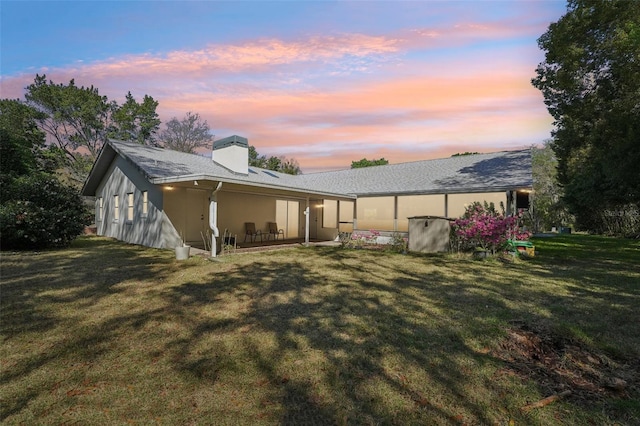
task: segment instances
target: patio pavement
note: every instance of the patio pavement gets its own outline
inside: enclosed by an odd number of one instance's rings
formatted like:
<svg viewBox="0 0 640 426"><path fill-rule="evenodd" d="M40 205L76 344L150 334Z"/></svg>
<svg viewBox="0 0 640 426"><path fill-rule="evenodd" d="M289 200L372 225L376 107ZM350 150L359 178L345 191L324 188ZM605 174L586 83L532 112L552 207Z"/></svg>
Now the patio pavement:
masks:
<svg viewBox="0 0 640 426"><path fill-rule="evenodd" d="M229 253L225 252L223 255L220 251L216 256L221 256L231 254L238 254L262 251L284 249L282 248L296 247L304 245L304 238L295 238L297 239L274 240L270 240L250 242L238 242L237 248ZM204 246L192 246L190 252L191 256L197 255L206 257L210 257L210 251L204 250ZM309 245L318 246L326 246L333 247L338 246L341 244L335 241L315 240L310 240Z"/></svg>

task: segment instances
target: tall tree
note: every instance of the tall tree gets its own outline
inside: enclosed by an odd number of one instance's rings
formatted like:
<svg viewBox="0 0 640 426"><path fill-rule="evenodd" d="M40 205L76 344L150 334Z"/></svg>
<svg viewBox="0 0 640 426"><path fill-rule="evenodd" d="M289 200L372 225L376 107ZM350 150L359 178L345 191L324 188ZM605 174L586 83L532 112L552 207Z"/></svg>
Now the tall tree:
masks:
<svg viewBox="0 0 640 426"><path fill-rule="evenodd" d="M139 105L129 92L124 106L119 106L114 102L109 102L106 96L101 96L98 89L94 87L78 87L73 79L67 84L56 84L52 81L47 81L46 75L36 75L33 83L27 87L25 97L28 105L39 111L41 115L38 119L39 126L50 137L50 141L65 154L70 180L80 185L85 179L94 161L107 138L115 136L146 143L153 143L153 136L159 125L155 110L158 104L153 98L145 95L143 102Z"/></svg>
<svg viewBox="0 0 640 426"><path fill-rule="evenodd" d="M0 200L0 238L2 242L2 249L38 249L68 245L81 231L88 218L87 211L77 190L60 182L54 172L56 162L51 162L50 150L43 150L46 135L37 127L37 120L42 119L42 113L16 100L2 99L0 103Z"/></svg>
<svg viewBox="0 0 640 426"><path fill-rule="evenodd" d="M54 83L46 80L46 75L36 75L35 82L27 87L25 97L28 104L42 113L38 121L41 128L52 137L54 142L65 154L70 167L71 179L79 183L84 180L93 161L96 157L106 138L109 120L110 107L106 96L101 96L97 88L92 86L87 88L76 86L73 78L68 85Z"/></svg>
<svg viewBox="0 0 640 426"><path fill-rule="evenodd" d="M389 164L388 160L384 159L385 158L375 159L369 160L365 158L362 159L357 161L352 161L351 165L351 169L369 167Z"/></svg>
<svg viewBox="0 0 640 426"><path fill-rule="evenodd" d="M166 128L160 135L161 144L166 148L178 151L190 153L194 153L198 147L207 147L213 140L207 121L202 119L197 113L188 112L181 121L174 117L165 124Z"/></svg>
<svg viewBox="0 0 640 426"><path fill-rule="evenodd" d="M249 146L249 166L262 168L266 168L266 160L267 162L266 156L262 155L259 154L254 146L250 145Z"/></svg>
<svg viewBox="0 0 640 426"><path fill-rule="evenodd" d="M466 152L458 153L451 155L451 157L456 157L472 155L479 154L479 152L474 152L464 151Z"/></svg>
<svg viewBox="0 0 640 426"><path fill-rule="evenodd" d="M161 123L156 112L158 104L152 97L145 95L141 103L137 102L129 91L126 96L126 100L124 104L119 106L114 102L111 103L112 112L111 113L112 123L108 135L111 138L127 141L133 141L145 145L156 145L156 134L158 131Z"/></svg>
<svg viewBox="0 0 640 426"><path fill-rule="evenodd" d="M598 0L570 0L566 14L538 39L539 47L545 51L545 61L536 68L537 77L532 80L533 85L542 91L548 109L554 120L554 126L552 147L558 160L558 179L565 189L564 199L575 216L579 227L598 232L602 230L602 214L607 211L622 211L630 204L637 206L640 202L640 175L638 169L640 155L640 2L621 0L604 1Z"/></svg>
<svg viewBox="0 0 640 426"><path fill-rule="evenodd" d="M37 120L43 118L41 113L17 100L1 99L0 104L0 174L21 175L30 174L38 168L38 156L45 143L45 134L37 127Z"/></svg>
<svg viewBox="0 0 640 426"><path fill-rule="evenodd" d="M298 175L302 173L299 164L296 159L291 158L281 157L281 161L279 171L283 173L294 175Z"/></svg>
<svg viewBox="0 0 640 426"><path fill-rule="evenodd" d="M266 157L265 155L261 155L257 152L256 148L250 145L249 148L249 166L262 168L292 175L297 175L302 173L298 163L295 159L282 156L278 157L276 156Z"/></svg>
<svg viewBox="0 0 640 426"><path fill-rule="evenodd" d="M559 184L557 178L557 161L551 146L551 140L546 140L542 147L532 147L532 163L533 185L534 195L533 200L532 219L535 232L549 230L553 227L567 226L573 223L573 219L567 210L565 205L562 200L563 193L563 189Z"/></svg>

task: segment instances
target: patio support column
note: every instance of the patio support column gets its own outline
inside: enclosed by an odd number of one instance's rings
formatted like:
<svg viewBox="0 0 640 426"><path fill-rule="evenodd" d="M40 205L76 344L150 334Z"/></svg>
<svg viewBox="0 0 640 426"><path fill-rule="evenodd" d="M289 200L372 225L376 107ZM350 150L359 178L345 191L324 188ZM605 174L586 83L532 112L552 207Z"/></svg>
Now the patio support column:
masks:
<svg viewBox="0 0 640 426"><path fill-rule="evenodd" d="M357 228L357 220L358 222L357 213L357 198L353 203L353 210L352 215L353 219L352 232L354 232Z"/></svg>
<svg viewBox="0 0 640 426"><path fill-rule="evenodd" d="M444 217L448 217L448 195L446 192L444 195Z"/></svg>
<svg viewBox="0 0 640 426"><path fill-rule="evenodd" d="M209 213L209 225L212 232L211 251L211 257L216 257L216 252L217 246L216 239L219 235L219 231L217 227L217 197L216 193L219 191L222 186L222 182L219 182L216 188L212 193L210 198Z"/></svg>
<svg viewBox="0 0 640 426"><path fill-rule="evenodd" d="M398 203L398 196L394 196L394 210L393 231L396 232L397 232L398 228Z"/></svg>
<svg viewBox="0 0 640 426"><path fill-rule="evenodd" d="M309 200L307 197L307 204L304 212L305 218L305 246L309 246L310 226L310 213Z"/></svg>

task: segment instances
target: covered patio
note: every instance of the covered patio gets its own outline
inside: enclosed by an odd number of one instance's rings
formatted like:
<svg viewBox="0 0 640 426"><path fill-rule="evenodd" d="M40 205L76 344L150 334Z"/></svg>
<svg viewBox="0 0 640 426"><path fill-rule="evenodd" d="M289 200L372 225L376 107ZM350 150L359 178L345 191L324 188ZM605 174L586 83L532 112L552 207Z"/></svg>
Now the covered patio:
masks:
<svg viewBox="0 0 640 426"><path fill-rule="evenodd" d="M332 242L339 235L338 223L329 223L323 220L324 203L336 203L347 198L330 194L296 190L287 190L217 181L200 177L178 182L164 183L160 185L163 197L163 208L168 220L182 240L193 248L210 251L212 242L216 247L215 252L222 254L230 250L245 251L306 243ZM354 202L350 200L350 209L344 213L352 222ZM217 235L212 239L214 229Z"/></svg>

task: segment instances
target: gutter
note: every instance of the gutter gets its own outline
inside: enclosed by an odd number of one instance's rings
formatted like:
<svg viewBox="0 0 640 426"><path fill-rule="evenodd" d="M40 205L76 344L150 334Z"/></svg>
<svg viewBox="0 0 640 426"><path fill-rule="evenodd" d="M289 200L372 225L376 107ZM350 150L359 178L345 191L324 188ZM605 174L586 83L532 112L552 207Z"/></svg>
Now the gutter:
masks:
<svg viewBox="0 0 640 426"><path fill-rule="evenodd" d="M283 185L272 185L259 182L236 179L222 178L209 175L197 174L176 177L162 178L155 178L149 179L150 182L157 185L187 182L192 180L215 181L231 184L237 184L247 186L251 186L269 189L273 189L289 191L296 191L319 196L339 198L357 199L356 195L352 194L336 193L315 190L306 188Z"/></svg>

